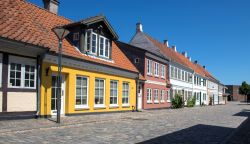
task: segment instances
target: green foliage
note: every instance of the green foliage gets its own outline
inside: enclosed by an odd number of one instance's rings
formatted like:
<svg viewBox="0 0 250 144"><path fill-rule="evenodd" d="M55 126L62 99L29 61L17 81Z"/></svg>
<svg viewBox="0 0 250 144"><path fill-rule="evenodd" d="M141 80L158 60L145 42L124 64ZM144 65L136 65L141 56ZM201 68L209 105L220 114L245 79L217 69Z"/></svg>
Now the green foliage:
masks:
<svg viewBox="0 0 250 144"><path fill-rule="evenodd" d="M195 105L195 103L196 99L194 95L193 97L188 99L187 103L187 107L194 107Z"/></svg>
<svg viewBox="0 0 250 144"><path fill-rule="evenodd" d="M183 100L181 95L177 94L176 94L174 98L172 100L172 108L177 109L178 108L182 108L184 104Z"/></svg>
<svg viewBox="0 0 250 144"><path fill-rule="evenodd" d="M245 81L241 83L243 84L239 87L239 93L243 95L245 95L247 101L247 96L250 95L250 85L246 83L248 82Z"/></svg>

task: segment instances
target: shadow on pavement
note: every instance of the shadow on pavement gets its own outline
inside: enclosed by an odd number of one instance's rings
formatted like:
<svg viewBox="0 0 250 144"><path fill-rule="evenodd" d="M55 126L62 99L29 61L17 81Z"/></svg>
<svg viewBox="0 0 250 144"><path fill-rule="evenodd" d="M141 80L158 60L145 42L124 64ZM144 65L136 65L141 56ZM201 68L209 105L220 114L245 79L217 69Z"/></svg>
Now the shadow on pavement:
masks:
<svg viewBox="0 0 250 144"><path fill-rule="evenodd" d="M232 116L236 116L247 117L249 118L243 122L239 127L235 129L233 128L222 127L209 125L205 125L201 124L190 127L179 131L164 135L145 141L138 143L141 144L169 144L173 143L178 144L178 143L193 144L199 144L216 143L237 144L250 144L250 110L244 109L243 108L242 112L237 113Z"/></svg>
<svg viewBox="0 0 250 144"><path fill-rule="evenodd" d="M158 137L145 141L138 143L141 144L162 144L177 143L194 144L198 144L203 143L201 144L214 143L218 143L224 140L233 129L233 128L222 127L216 126L207 125L199 124L186 129L181 130L173 133L168 134Z"/></svg>

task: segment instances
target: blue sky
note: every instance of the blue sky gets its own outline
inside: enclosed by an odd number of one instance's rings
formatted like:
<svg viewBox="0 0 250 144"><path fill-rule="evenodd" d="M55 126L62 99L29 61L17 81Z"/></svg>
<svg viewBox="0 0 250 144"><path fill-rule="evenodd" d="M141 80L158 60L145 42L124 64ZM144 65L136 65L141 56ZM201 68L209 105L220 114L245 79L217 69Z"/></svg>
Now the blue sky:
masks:
<svg viewBox="0 0 250 144"><path fill-rule="evenodd" d="M197 60L201 65L205 65L208 70L224 84L240 84L244 80L250 82L250 0L162 0L126 0L122 1L112 0L87 0L60 0L59 14L75 21L88 17L103 14L107 17L113 27L118 34L121 41L127 42L131 39L135 32L135 25L138 21L142 23L144 32L161 41L168 39L170 45L177 45L177 52L187 51L192 60ZM31 2L43 7L42 0L28 0Z"/></svg>

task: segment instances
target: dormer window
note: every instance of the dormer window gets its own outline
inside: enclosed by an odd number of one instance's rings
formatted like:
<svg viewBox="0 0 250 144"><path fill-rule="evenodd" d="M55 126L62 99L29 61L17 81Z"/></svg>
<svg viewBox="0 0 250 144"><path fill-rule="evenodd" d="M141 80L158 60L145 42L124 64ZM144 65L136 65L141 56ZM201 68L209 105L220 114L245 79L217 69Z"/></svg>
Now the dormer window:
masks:
<svg viewBox="0 0 250 144"><path fill-rule="evenodd" d="M103 57L108 58L109 56L109 47L110 43L109 45L109 40L106 38L102 36L100 36L99 41L99 55Z"/></svg>
<svg viewBox="0 0 250 144"><path fill-rule="evenodd" d="M89 51L89 53L97 56L97 55L104 58L109 58L110 48L110 40L105 37L101 35L98 36L98 34L94 32L92 31L94 30L87 30L86 35L86 48L88 53Z"/></svg>
<svg viewBox="0 0 250 144"><path fill-rule="evenodd" d="M79 40L79 33L77 32L78 33L74 33L73 36L73 40L75 41Z"/></svg>

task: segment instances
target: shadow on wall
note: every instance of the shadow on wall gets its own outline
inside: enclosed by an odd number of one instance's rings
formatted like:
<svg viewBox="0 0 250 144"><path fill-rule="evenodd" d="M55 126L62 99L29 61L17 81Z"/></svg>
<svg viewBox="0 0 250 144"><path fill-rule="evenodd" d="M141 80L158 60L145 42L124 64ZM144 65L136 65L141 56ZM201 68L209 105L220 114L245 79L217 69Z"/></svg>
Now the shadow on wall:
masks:
<svg viewBox="0 0 250 144"><path fill-rule="evenodd" d="M243 109L242 112L233 115L233 116L237 116L248 117L248 119L241 124L237 129L231 128L223 127L208 125L199 124L179 131L164 135L145 141L138 143L141 144L166 144L177 143L194 144L198 144L203 143L201 144L210 143L222 143L220 142L228 143L235 140L230 139L233 138L237 140L234 141L239 142L239 140L238 139L234 138L234 134L231 138L228 139L228 135L229 137L232 132L236 132L235 134L247 125L249 125L248 132L250 135L250 123L249 119L250 115L250 110ZM241 138L241 140L244 140L241 133L239 133L237 138ZM249 138L245 135L246 140L243 143L247 142L248 144L247 138Z"/></svg>

